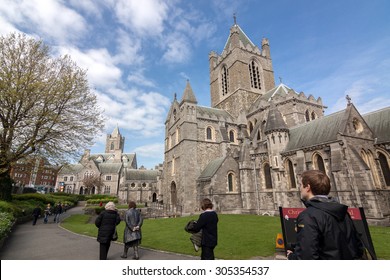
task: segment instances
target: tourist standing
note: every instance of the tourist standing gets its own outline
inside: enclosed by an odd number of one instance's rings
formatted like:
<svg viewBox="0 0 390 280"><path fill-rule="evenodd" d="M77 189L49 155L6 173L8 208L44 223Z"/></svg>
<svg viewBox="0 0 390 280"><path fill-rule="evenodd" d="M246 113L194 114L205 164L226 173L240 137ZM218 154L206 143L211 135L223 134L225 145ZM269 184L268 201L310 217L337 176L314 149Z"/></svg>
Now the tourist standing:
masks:
<svg viewBox="0 0 390 280"><path fill-rule="evenodd" d="M125 214L125 220L126 224L124 232L124 252L121 256L121 258L127 258L128 248L132 247L134 252L133 259L139 260L139 255L138 248L141 242L142 236L141 232L141 228L143 223L143 219L140 211L136 207L136 203L133 201L129 201L128 209Z"/></svg>
<svg viewBox="0 0 390 280"><path fill-rule="evenodd" d="M63 211L63 207L62 207L61 203L59 203L55 206L54 211L54 222L59 223L60 221L60 215L61 215Z"/></svg>
<svg viewBox="0 0 390 280"><path fill-rule="evenodd" d="M44 223L47 224L48 220L48 218L51 214L51 205L52 204L48 203L47 206L44 211Z"/></svg>

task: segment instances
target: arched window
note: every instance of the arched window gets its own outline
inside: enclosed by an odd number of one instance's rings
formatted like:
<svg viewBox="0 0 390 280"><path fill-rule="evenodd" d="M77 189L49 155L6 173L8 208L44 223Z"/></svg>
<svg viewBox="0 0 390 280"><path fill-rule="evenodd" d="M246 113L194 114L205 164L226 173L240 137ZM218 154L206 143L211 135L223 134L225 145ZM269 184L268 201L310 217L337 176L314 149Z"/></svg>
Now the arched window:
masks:
<svg viewBox="0 0 390 280"><path fill-rule="evenodd" d="M114 150L114 143L112 141L110 149L113 150Z"/></svg>
<svg viewBox="0 0 390 280"><path fill-rule="evenodd" d="M249 64L249 68L251 84L251 87L257 89L261 89L261 84L259 68L257 64L253 59Z"/></svg>
<svg viewBox="0 0 390 280"><path fill-rule="evenodd" d="M386 186L390 186L390 171L389 164L387 158L383 153L379 152L378 151L378 156L382 172L385 180Z"/></svg>
<svg viewBox="0 0 390 280"><path fill-rule="evenodd" d="M233 130L232 129L229 133L229 138L230 142L235 142L235 134Z"/></svg>
<svg viewBox="0 0 390 280"><path fill-rule="evenodd" d="M369 168L370 169L373 180L373 182L376 187L378 187L380 186L380 182L378 176L376 166L371 151L368 150L367 152L363 150L362 149L361 155L363 159Z"/></svg>
<svg viewBox="0 0 390 280"><path fill-rule="evenodd" d="M314 110L311 114L311 119L314 120L317 118L315 113Z"/></svg>
<svg viewBox="0 0 390 280"><path fill-rule="evenodd" d="M212 128L211 127L207 127L206 130L206 139L208 140L212 140L213 138Z"/></svg>
<svg viewBox="0 0 390 280"><path fill-rule="evenodd" d="M261 140L261 136L260 131L259 129L257 132L257 140Z"/></svg>
<svg viewBox="0 0 390 280"><path fill-rule="evenodd" d="M316 154L315 153L314 160L314 164L315 168L324 172L325 173L326 173L325 168L324 162L322 157L320 156L322 155Z"/></svg>
<svg viewBox="0 0 390 280"><path fill-rule="evenodd" d="M294 188L295 190L296 186L296 183L294 170L292 162L289 159L287 162L287 167L289 179L289 184L290 188Z"/></svg>
<svg viewBox="0 0 390 280"><path fill-rule="evenodd" d="M223 96L227 94L228 94L228 87L229 75L228 70L226 66L223 66L221 76L222 84L221 82L222 88L222 94Z"/></svg>
<svg viewBox="0 0 390 280"><path fill-rule="evenodd" d="M309 122L310 120L310 115L308 110L306 110L305 115L306 122Z"/></svg>
<svg viewBox="0 0 390 280"><path fill-rule="evenodd" d="M266 189L271 189L273 188L272 183L272 179L271 175L270 166L267 162L264 166L264 171L265 185Z"/></svg>
<svg viewBox="0 0 390 280"><path fill-rule="evenodd" d="M251 134L253 130L254 126L253 126L252 122L249 122L249 134Z"/></svg>
<svg viewBox="0 0 390 280"><path fill-rule="evenodd" d="M228 191L231 192L235 191L235 178L234 173L230 172L229 174L228 172Z"/></svg>

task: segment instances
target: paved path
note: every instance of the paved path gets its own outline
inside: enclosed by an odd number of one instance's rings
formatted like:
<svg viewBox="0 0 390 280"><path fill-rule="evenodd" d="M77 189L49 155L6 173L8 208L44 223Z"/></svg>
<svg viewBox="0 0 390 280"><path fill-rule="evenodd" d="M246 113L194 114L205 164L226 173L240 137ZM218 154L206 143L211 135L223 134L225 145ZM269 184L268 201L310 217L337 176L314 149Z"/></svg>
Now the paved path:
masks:
<svg viewBox="0 0 390 280"><path fill-rule="evenodd" d="M31 221L24 224L17 225L11 235L7 240L0 252L0 259L3 260L98 260L99 256L99 244L96 240L96 238L88 237L70 232L60 226L62 225L53 222L54 216L50 216L49 223L44 225L42 217L38 220L37 225L33 226ZM199 257L190 256L164 252L140 248L140 259L145 260L188 260L199 259ZM112 242L108 255L108 260L122 260L120 256L123 250L123 243ZM61 220L73 214L82 213L82 207L78 206L71 209L62 215ZM133 261L130 257L128 260Z"/></svg>

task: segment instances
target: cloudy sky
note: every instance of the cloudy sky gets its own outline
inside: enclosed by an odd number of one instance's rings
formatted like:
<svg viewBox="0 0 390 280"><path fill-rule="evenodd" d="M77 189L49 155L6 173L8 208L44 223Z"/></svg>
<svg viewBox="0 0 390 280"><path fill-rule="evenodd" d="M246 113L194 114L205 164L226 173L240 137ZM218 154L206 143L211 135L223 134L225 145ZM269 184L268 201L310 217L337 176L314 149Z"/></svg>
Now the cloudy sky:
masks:
<svg viewBox="0 0 390 280"><path fill-rule="evenodd" d="M282 82L297 91L316 97L321 97L328 108L325 113L329 114L346 108L345 94L349 95L357 108L364 114L390 105L390 1L384 0L361 1L357 0L329 0L325 1L295 0L135 0L0 0L0 36L13 32L22 32L42 40L52 48L53 56L69 54L78 65L87 70L91 87L98 97L100 106L104 109L107 119L105 132L96 139L96 143L90 150L94 153L104 152L105 135L112 132L117 124L122 134L126 137L125 152L137 154L138 165L152 168L163 160L164 124L174 93L180 100L188 78L200 105L210 106L208 54L211 50L221 54L233 22L233 14L237 14L237 22L252 41L259 46L263 37L269 38L276 83Z"/></svg>

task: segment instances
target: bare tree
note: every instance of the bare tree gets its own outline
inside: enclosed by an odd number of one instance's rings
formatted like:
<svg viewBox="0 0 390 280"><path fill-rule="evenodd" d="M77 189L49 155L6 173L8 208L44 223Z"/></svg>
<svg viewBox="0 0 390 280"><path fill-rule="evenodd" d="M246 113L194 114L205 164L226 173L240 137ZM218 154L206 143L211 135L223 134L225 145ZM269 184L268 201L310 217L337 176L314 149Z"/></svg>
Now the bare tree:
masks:
<svg viewBox="0 0 390 280"><path fill-rule="evenodd" d="M54 162L60 163L69 158L77 158L85 148L92 145L94 136L103 129L104 121L102 110L98 107L96 96L91 92L88 84L86 71L78 67L69 56L54 58L50 55L49 47L41 41L30 38L24 35L14 33L9 35L0 37L0 178L1 198L5 200L11 200L10 170L14 163L30 154L36 154Z"/></svg>
<svg viewBox="0 0 390 280"><path fill-rule="evenodd" d="M101 192L101 187L104 186L100 176L98 175L94 175L92 176L85 176L83 180L83 184L85 187L87 191L88 189L87 193L91 194L92 189L95 187L97 195L98 194Z"/></svg>

